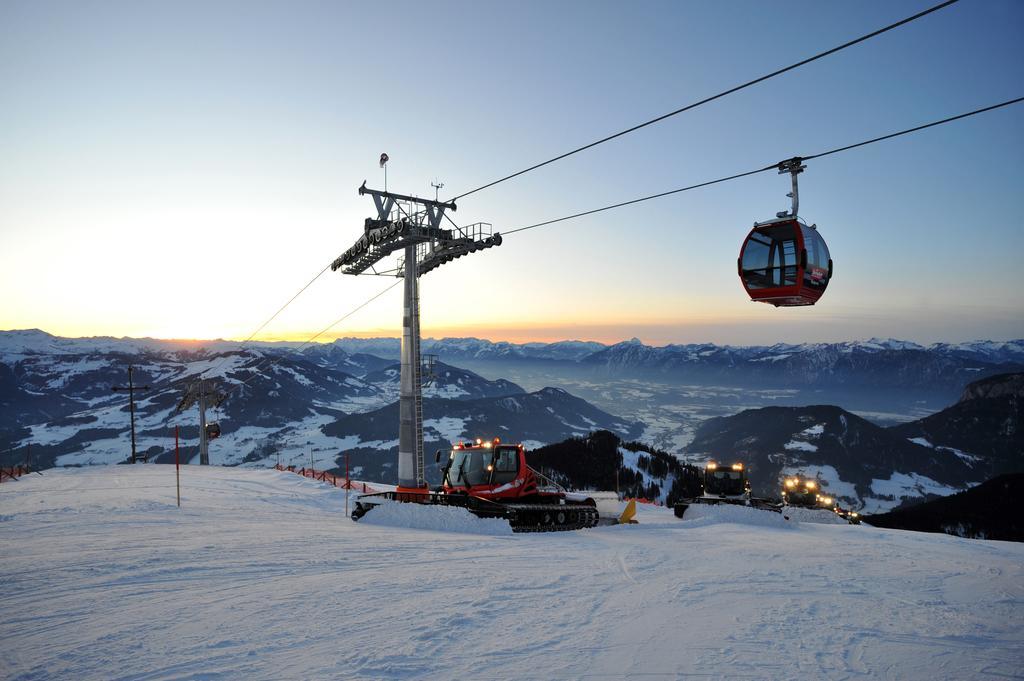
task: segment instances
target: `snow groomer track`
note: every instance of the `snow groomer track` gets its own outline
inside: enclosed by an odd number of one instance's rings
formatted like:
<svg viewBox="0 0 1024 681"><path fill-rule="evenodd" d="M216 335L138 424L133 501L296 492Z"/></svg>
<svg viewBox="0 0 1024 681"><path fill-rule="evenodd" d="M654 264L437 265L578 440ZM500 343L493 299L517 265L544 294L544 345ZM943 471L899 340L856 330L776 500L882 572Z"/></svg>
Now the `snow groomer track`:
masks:
<svg viewBox="0 0 1024 681"><path fill-rule="evenodd" d="M853 526L786 522L777 514L705 508L691 520L679 520L668 510L641 506L638 524L550 534L512 534L506 523L451 508L435 508L443 517L411 516L418 529L405 526L401 508L355 524L345 514L345 491L286 472L182 467L182 509L175 507L173 466L139 465L56 470L23 477L0 488L0 633L5 649L0 676L6 679L271 679L294 678L397 679L478 678L508 679L755 678L903 679L1008 678L1020 675L1024 646L1024 545Z"/></svg>

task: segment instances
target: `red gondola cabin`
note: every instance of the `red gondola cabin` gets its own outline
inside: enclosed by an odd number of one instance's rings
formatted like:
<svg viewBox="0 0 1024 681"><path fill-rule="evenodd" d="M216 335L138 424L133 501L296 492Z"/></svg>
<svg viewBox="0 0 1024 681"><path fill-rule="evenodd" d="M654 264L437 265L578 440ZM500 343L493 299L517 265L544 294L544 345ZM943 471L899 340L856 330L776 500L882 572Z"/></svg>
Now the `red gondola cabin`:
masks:
<svg viewBox="0 0 1024 681"><path fill-rule="evenodd" d="M823 294L832 275L833 266L827 246L815 226L809 226L792 217L785 217L756 224L748 235L741 249L738 261L738 269L742 284L752 300L778 306L796 306L813 305Z"/></svg>

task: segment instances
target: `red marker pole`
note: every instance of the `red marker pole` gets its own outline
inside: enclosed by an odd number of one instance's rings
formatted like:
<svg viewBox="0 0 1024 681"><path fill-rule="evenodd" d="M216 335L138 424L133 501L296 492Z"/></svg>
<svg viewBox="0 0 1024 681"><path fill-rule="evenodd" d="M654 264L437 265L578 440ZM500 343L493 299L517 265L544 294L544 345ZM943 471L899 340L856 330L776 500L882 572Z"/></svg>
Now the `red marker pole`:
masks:
<svg viewBox="0 0 1024 681"><path fill-rule="evenodd" d="M346 482L345 487L346 493L345 512L347 518L349 515L349 491L351 486L349 478L349 455L347 451L345 454L345 460L346 464L345 469L346 474L345 477Z"/></svg>
<svg viewBox="0 0 1024 681"><path fill-rule="evenodd" d="M180 475L179 452L179 427L175 425L175 458L176 476L177 498L177 505L180 509Z"/></svg>

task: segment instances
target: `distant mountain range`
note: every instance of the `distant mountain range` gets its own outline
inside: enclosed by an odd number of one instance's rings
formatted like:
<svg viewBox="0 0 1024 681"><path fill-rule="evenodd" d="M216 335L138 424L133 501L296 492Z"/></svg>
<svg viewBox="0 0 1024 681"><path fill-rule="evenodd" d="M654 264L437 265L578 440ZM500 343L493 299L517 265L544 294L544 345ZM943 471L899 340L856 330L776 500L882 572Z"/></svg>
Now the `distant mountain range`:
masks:
<svg viewBox="0 0 1024 681"><path fill-rule="evenodd" d="M635 339L611 345L588 341L519 344L470 338L423 339L421 352L436 355L444 361L542 361L572 363L610 373L643 371L676 372L715 376L744 374L751 380L778 379L787 384L808 384L826 377L870 384L888 376L890 380L908 380L917 384L942 379L961 385L960 374L980 379L985 372L1002 373L1015 369L1024 370L1024 339L998 342L981 340L961 343L934 343L927 346L895 339L875 339L837 343L778 344L767 346L736 346L708 344L649 346ZM239 350L243 343L220 340L202 341L114 338L59 338L38 330L0 331L0 356L7 362L33 355L76 355L100 353L181 355L210 355ZM331 343L307 345L287 342L251 342L244 345L266 353L298 353L321 365L327 364L355 375L382 368L399 357L400 341L396 338L341 338Z"/></svg>
<svg viewBox="0 0 1024 681"><path fill-rule="evenodd" d="M222 436L211 443L211 462L231 465L281 459L287 463L317 461L322 469L343 466L339 453L345 451L361 476L384 480L395 476L387 470L395 462L399 366L393 360L325 344L299 352L290 345L260 345L240 349L237 343L98 339L60 339L38 331L0 332L0 463L22 462L28 456L37 467L123 462L130 453L128 395L110 391L112 386L126 384L129 364L135 368L137 451L157 461L173 460L174 426L180 426L181 454L185 462L197 456L197 409L179 415L175 409L185 390L202 376L212 388L228 394L221 407L209 410L208 419L221 424ZM538 446L603 427L634 438L643 430L640 424L610 414L556 387L530 392L508 380L487 380L473 372L439 362L424 382L426 433L429 447L446 447L457 438L501 436Z"/></svg>
<svg viewBox="0 0 1024 681"><path fill-rule="evenodd" d="M1024 371L1024 340L996 342L935 343L927 346L901 340L881 339L835 343L779 344L767 346L723 346L712 344L649 346L636 339L612 345L578 341L517 344L468 338L424 339L422 352L437 355L441 360L485 374L515 377L526 371L593 383L620 379L670 384L800 391L801 401L810 399L845 405L862 412L916 413L940 408L954 399L967 383L992 375ZM399 340L346 338L302 351L320 357L341 350L346 356L365 355L398 358Z"/></svg>
<svg viewBox="0 0 1024 681"><path fill-rule="evenodd" d="M684 457L696 463L708 460L741 461L747 463L756 492L765 495L777 494L780 477L800 472L819 477L844 505L871 512L885 511L909 500L952 494L1003 472L1024 471L1024 437L1021 433L1024 380L1023 374L1006 374L969 384L958 403L926 418L884 429L836 406L772 407L744 411L733 416L710 419L701 424Z"/></svg>
<svg viewBox="0 0 1024 681"><path fill-rule="evenodd" d="M1021 470L1020 374L985 377L1000 368L1024 366L1024 341L921 345L892 340L741 348L709 345L650 347L635 340L610 346L586 342L512 344L470 339L425 340L424 352L441 356L424 390L426 453L462 438L497 436L526 443L532 450L604 429L625 440L647 441L676 427L694 434L667 450L699 465L708 458L744 458L759 493L774 494L779 474L801 471L819 475L846 504L868 511L882 511L932 495L950 494L1002 472ZM125 384L127 365L135 366L135 384L151 386L137 396L138 450L161 462L173 458L174 426L179 426L184 461L195 457L198 434L196 409L178 415L174 410L184 391L202 375L229 397L208 418L221 424L223 435L210 446L213 463L263 465L269 460L340 469L345 451L355 474L371 480L393 480L397 432L398 342L394 339L349 339L308 347L285 343L264 344L96 338L63 339L36 330L0 332L0 461L19 461L30 453L37 465L79 465L124 461L129 453L128 397L109 388ZM927 386L962 397L953 407L888 429L835 406L767 407L709 420L684 400L703 399L699 375L716 385L733 381L810 384L787 395L823 395L837 383L862 386L868 407L907 385ZM501 378L491 380L452 362L489 366L489 374L524 366L553 382L538 390ZM748 388L708 391L721 413L733 413L758 402L744 401ZM555 387L566 369L587 378L573 382L601 407ZM657 383L673 379L694 381L684 389L651 397ZM642 483L665 498L672 484L649 476ZM618 382L612 398L600 398L610 381ZM651 410L651 399L660 400L661 410Z"/></svg>

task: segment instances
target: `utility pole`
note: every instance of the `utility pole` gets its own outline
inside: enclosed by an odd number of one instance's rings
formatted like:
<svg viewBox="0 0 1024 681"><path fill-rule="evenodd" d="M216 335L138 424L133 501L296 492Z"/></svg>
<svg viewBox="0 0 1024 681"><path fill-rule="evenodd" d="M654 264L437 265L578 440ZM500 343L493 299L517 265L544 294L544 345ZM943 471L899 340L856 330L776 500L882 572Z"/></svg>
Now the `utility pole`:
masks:
<svg viewBox="0 0 1024 681"><path fill-rule="evenodd" d="M175 462L176 478L177 500L177 505L179 509L181 505L180 500L180 471L179 448L179 426L175 426Z"/></svg>
<svg viewBox="0 0 1024 681"><path fill-rule="evenodd" d="M404 278L403 329L401 352L398 487L399 492L426 493L427 487L424 475L422 420L422 360L420 352L420 320L418 286L419 277L455 259L502 243L501 235L493 232L490 223L479 223L451 229L442 228L445 212L457 210L453 202L442 202L366 188L365 180L357 193L372 196L378 216L364 220L364 234L344 253L332 263L331 270L353 275L395 276ZM378 262L396 251L405 253L395 269L379 273L374 267ZM382 155L382 167L386 161L386 155Z"/></svg>
<svg viewBox="0 0 1024 681"><path fill-rule="evenodd" d="M26 466L25 466L28 471L33 472L41 476L43 475L35 466L32 458L31 449L31 443L26 444Z"/></svg>
<svg viewBox="0 0 1024 681"><path fill-rule="evenodd" d="M128 386L113 386L111 391L118 392L128 391L129 397L131 420L131 463L133 464L137 462L136 441L135 416L134 397L135 391L147 391L151 389L149 385L135 387L133 380L133 366L129 364L128 371Z"/></svg>

